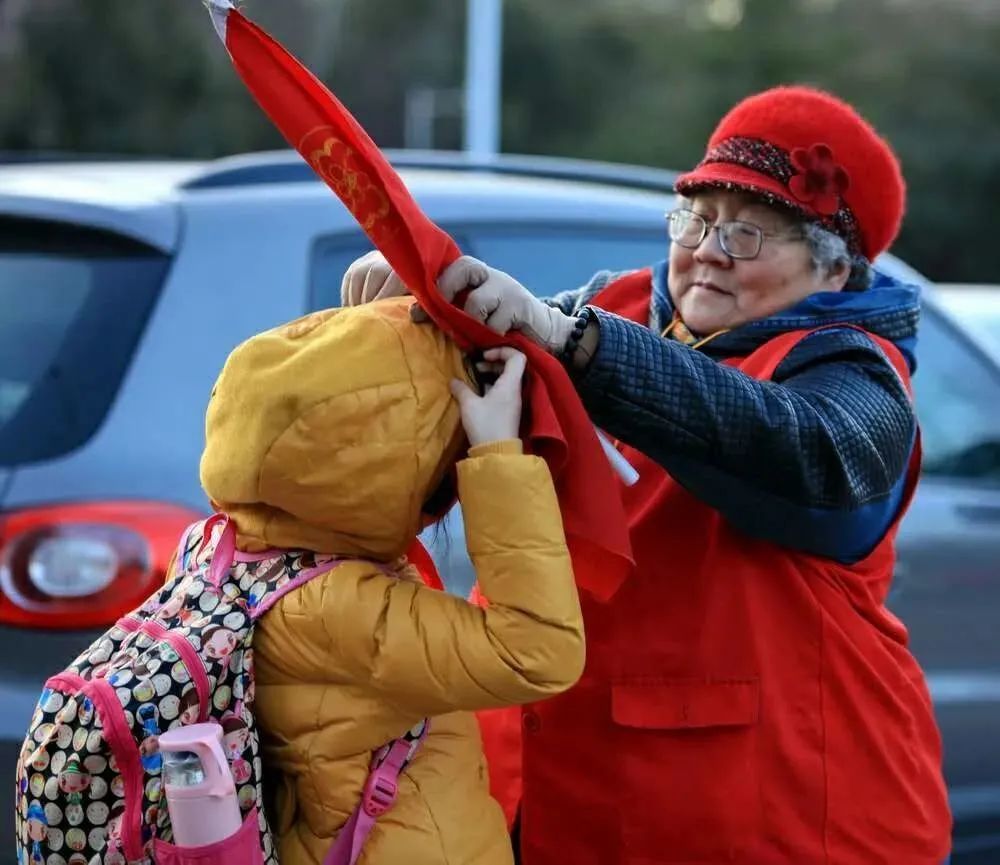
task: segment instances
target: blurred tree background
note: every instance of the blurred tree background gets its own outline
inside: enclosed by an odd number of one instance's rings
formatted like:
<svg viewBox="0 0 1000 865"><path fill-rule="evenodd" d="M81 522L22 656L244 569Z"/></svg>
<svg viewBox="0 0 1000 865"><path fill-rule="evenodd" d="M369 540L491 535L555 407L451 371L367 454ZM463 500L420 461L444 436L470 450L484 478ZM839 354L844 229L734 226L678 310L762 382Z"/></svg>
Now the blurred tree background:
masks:
<svg viewBox="0 0 1000 865"><path fill-rule="evenodd" d="M1000 282L1000 266L988 232L1000 225L993 208L1000 199L1000 0L504 0L503 149L508 152L556 154L685 169L697 161L714 124L731 104L753 91L781 82L807 82L828 88L856 104L893 143L902 160L910 191L908 216L895 252L938 280ZM0 150L209 157L283 144L238 83L197 0L0 0ZM427 145L461 147L460 90L464 77L465 0L251 0L246 11L321 75L382 146Z"/></svg>

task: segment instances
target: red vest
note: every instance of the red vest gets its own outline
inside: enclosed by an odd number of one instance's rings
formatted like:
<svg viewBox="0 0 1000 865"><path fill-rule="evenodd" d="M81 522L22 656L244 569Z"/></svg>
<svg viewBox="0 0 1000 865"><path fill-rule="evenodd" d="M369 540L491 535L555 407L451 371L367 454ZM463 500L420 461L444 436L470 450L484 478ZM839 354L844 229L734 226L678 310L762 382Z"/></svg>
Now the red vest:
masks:
<svg viewBox="0 0 1000 865"><path fill-rule="evenodd" d="M658 464L627 446L622 451L640 473L639 483L624 490L637 569L608 604L583 596L589 662L581 682L565 694L525 708L521 720L523 744L521 828L523 865L630 865L738 863L756 865L940 865L949 851L951 822L942 774L940 739L922 672L907 648L907 630L884 606L893 571L896 522L869 556L850 566L741 535L716 511L687 493ZM650 300L650 274L646 271L617 280L598 296L594 304L646 324ZM756 379L767 380L805 331L778 337L732 365ZM908 369L895 346L876 338L907 382ZM907 504L919 473L919 452L909 465ZM488 719L483 725L492 762L497 741ZM490 769L510 795L515 778L499 779L503 760Z"/></svg>

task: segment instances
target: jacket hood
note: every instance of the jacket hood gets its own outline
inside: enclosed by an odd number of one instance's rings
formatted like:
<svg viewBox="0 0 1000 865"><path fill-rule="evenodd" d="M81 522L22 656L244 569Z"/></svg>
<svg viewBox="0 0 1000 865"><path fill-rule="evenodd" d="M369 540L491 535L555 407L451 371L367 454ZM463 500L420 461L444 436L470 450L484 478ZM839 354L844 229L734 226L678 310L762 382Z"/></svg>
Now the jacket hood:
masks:
<svg viewBox="0 0 1000 865"><path fill-rule="evenodd" d="M915 369L915 354L920 308L920 289L876 270L871 287L863 291L820 292L807 297L792 306L764 319L750 322L721 335L705 346L704 350L708 355L728 357L748 354L769 340L785 332L835 325L848 325L862 328L875 335L893 342L906 358L911 371ZM668 262L664 261L654 267L652 276L654 297L668 322L674 311L667 287Z"/></svg>
<svg viewBox="0 0 1000 865"><path fill-rule="evenodd" d="M433 326L409 321L410 298L318 312L251 338L231 353L214 388L206 415L206 445L201 461L201 483L214 506L235 520L240 549L295 548L388 561L402 555L422 526L422 507L455 463L464 442L458 406L450 392L450 379L470 380L461 351Z"/></svg>

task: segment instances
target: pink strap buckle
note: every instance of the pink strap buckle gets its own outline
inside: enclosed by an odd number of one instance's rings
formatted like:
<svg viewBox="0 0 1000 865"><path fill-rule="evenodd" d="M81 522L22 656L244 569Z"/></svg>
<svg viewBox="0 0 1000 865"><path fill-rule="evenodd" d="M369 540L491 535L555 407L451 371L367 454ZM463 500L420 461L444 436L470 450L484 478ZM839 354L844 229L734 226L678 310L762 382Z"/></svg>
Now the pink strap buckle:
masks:
<svg viewBox="0 0 1000 865"><path fill-rule="evenodd" d="M364 787L362 801L362 807L365 813L371 817L376 818L380 816L390 809L396 800L398 788L394 779L388 776L394 772L388 768L384 773L382 767L371 774Z"/></svg>

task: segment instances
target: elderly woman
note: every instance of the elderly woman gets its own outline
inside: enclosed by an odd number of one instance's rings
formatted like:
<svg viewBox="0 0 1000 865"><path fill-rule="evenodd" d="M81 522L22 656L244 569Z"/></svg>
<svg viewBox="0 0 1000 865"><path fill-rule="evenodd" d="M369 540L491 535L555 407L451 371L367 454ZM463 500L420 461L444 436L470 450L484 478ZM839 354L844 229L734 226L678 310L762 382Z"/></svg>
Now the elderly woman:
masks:
<svg viewBox="0 0 1000 865"><path fill-rule="evenodd" d="M894 565L894 537L919 475L919 437L908 388L919 308L916 291L873 273L870 263L896 237L904 208L904 183L893 151L848 104L810 88L787 86L749 97L722 118L698 167L678 179L679 205L669 213L670 261L627 274L600 273L582 289L541 302L511 277L466 257L446 271L439 286L450 297L472 286L464 308L500 332L517 329L564 358L587 410L641 473L638 484L623 490L637 569L609 604L583 599L589 656L583 680L567 693L524 711L521 854L526 865L737 862L747 865L940 865L949 852L950 818L941 769L941 745L922 671L908 650L906 628L884 607ZM345 276L345 302L357 302L406 290L378 257L366 257Z"/></svg>

